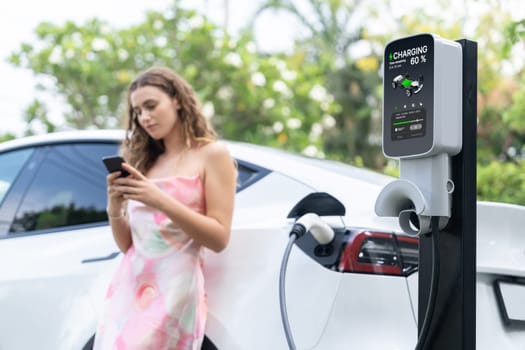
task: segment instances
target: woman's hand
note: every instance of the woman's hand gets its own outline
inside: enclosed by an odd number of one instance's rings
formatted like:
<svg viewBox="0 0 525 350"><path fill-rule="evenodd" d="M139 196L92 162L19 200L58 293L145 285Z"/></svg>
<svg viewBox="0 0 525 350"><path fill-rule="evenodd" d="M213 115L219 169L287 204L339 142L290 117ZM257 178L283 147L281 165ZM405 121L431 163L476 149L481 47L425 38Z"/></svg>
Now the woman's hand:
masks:
<svg viewBox="0 0 525 350"><path fill-rule="evenodd" d="M123 199L129 199L141 202L146 205L153 208L158 208L159 198L164 195L160 188L147 179L143 174L133 167L126 163L122 163L122 168L130 173L129 176L122 178L116 178L113 182L115 185L115 191L122 194Z"/></svg>
<svg viewBox="0 0 525 350"><path fill-rule="evenodd" d="M122 192L117 189L117 184L114 182L120 177L120 172L113 172L107 176L107 185L108 207L107 209L110 216L117 217L122 215L122 206L125 199Z"/></svg>

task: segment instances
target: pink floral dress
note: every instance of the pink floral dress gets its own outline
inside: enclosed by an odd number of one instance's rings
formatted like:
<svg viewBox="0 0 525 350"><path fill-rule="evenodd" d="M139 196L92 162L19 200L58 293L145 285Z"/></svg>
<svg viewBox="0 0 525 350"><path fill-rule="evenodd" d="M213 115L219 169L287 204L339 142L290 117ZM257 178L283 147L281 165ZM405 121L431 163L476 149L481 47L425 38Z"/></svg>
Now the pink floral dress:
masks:
<svg viewBox="0 0 525 350"><path fill-rule="evenodd" d="M206 301L202 269L204 249L194 241L164 214L137 201L128 201L128 213L133 243L125 255L108 289L104 313L96 335L94 350L197 350L201 348L206 318ZM164 191L199 213L205 213L204 193L203 186L199 176L191 177L176 176L151 180Z"/></svg>

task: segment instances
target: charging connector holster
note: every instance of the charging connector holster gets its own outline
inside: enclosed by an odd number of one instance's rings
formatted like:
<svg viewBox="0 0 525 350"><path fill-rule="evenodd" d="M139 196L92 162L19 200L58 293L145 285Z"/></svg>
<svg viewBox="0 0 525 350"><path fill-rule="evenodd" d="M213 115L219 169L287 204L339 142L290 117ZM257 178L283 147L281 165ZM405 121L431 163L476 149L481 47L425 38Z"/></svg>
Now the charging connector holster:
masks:
<svg viewBox="0 0 525 350"><path fill-rule="evenodd" d="M418 235L427 233L431 231L430 223L432 215L439 217L439 229L445 228L451 211L451 195L455 187L450 176L450 156L442 153L431 157L412 159L400 159L400 170L401 178L386 185L381 191L376 201L375 211L378 216L389 217L398 217L400 228L409 235Z"/></svg>

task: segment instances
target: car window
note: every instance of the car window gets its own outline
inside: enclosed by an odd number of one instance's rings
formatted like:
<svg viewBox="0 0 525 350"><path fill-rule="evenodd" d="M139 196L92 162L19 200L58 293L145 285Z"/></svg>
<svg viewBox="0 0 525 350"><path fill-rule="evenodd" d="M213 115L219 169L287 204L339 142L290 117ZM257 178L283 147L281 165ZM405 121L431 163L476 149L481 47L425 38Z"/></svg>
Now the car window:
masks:
<svg viewBox="0 0 525 350"><path fill-rule="evenodd" d="M248 162L237 160L237 168L238 172L237 183L237 187L236 191L239 192L243 190L259 180L265 176L270 172L269 170Z"/></svg>
<svg viewBox="0 0 525 350"><path fill-rule="evenodd" d="M87 143L85 144L65 144L48 147L47 153L44 158L25 194L9 230L10 234L54 229L77 225L105 222L107 218L105 211L106 205L106 171L101 160L103 156L116 154L119 146L115 144L103 144ZM268 174L269 170L248 162L237 160L238 167L237 192L240 192ZM13 174L0 177L1 180L16 177L14 162L12 166L8 167ZM13 157L12 163L16 159L23 165L23 156Z"/></svg>
<svg viewBox="0 0 525 350"><path fill-rule="evenodd" d="M18 174L29 157L33 151L32 149L25 149L21 150L13 151L8 153L0 154L0 204L3 202L4 198L11 187Z"/></svg>
<svg viewBox="0 0 525 350"><path fill-rule="evenodd" d="M49 147L47 153L28 188L11 226L10 233L24 233L32 231L53 229L68 226L94 223L108 221L105 211L106 205L106 171L100 157L116 154L118 145L114 144L87 144L66 144Z"/></svg>
<svg viewBox="0 0 525 350"><path fill-rule="evenodd" d="M384 186L393 180L395 178L366 168L354 166L344 163L327 159L314 158L284 150L251 144L247 144L244 146L260 151L262 151L267 154L274 154L280 157L285 157L285 158L318 167L346 176L351 177L357 180L361 180L373 184Z"/></svg>

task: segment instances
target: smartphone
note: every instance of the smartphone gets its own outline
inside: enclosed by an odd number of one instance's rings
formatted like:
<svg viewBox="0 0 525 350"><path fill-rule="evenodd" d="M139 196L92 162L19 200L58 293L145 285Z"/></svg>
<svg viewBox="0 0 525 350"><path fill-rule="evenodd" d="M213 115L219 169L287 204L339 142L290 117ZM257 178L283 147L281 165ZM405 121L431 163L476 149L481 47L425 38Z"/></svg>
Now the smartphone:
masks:
<svg viewBox="0 0 525 350"><path fill-rule="evenodd" d="M122 168L121 164L126 161L120 156L116 155L112 156L107 156L102 158L102 160L106 167L109 173L115 172L116 171L120 171L121 173L122 174L118 177L125 177L131 175L127 171Z"/></svg>

